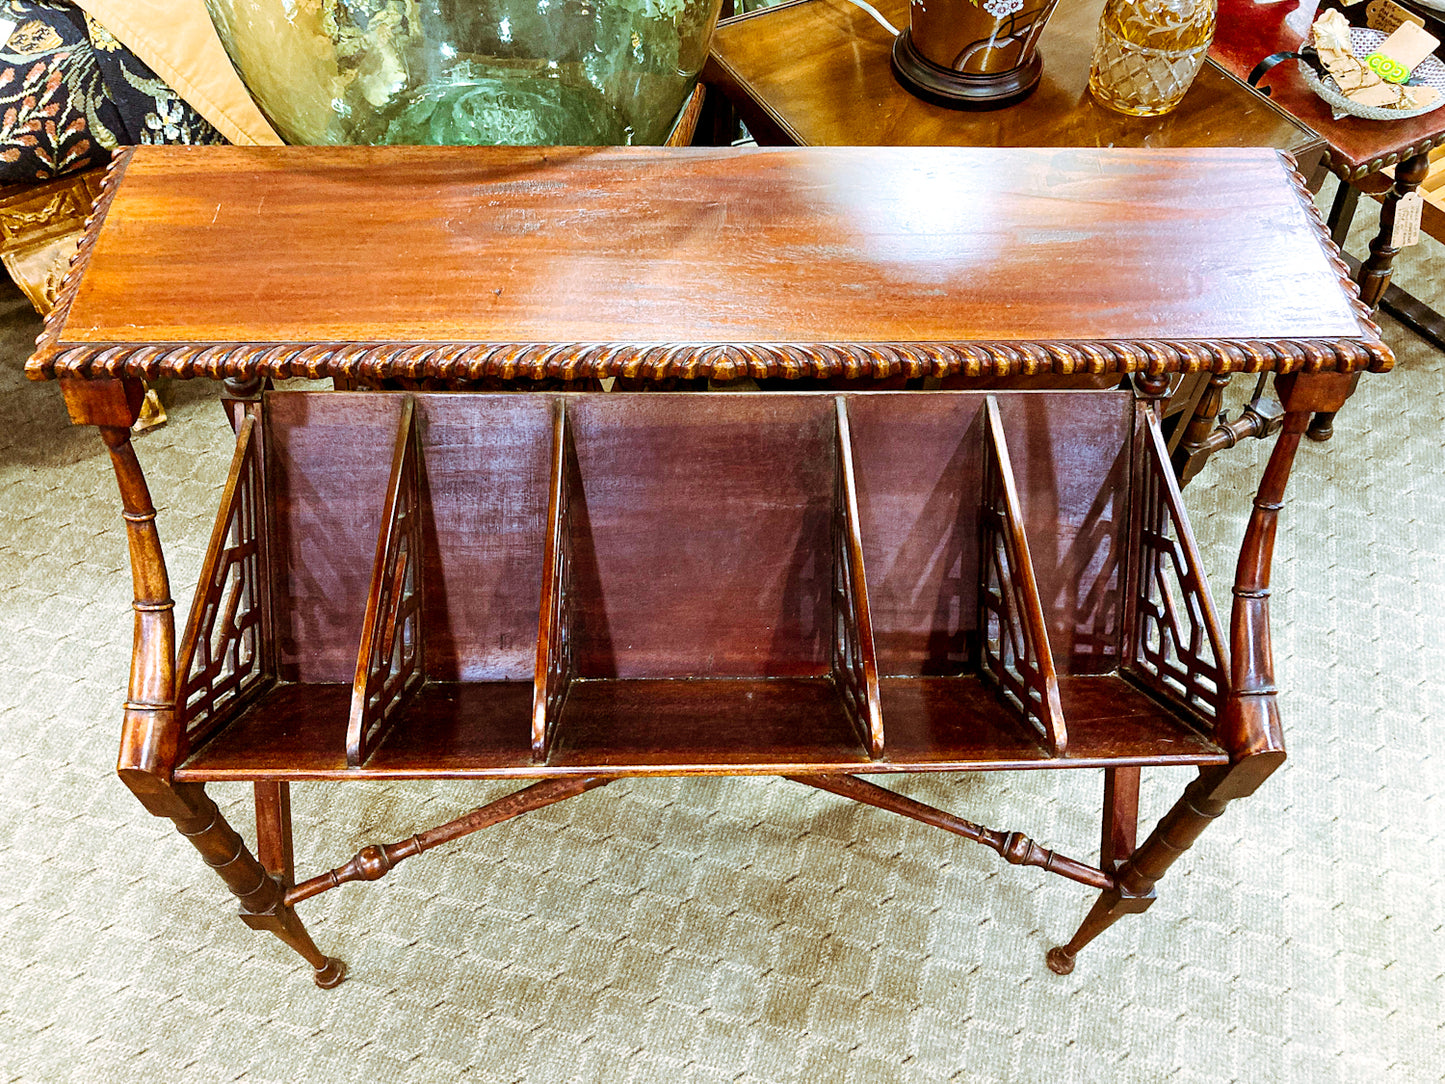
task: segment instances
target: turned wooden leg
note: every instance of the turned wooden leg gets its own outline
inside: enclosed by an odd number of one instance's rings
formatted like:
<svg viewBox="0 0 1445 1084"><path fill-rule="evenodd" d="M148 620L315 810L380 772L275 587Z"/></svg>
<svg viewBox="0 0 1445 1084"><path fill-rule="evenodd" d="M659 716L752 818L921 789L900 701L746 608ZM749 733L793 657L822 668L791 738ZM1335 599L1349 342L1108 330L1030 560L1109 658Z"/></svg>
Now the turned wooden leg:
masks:
<svg viewBox="0 0 1445 1084"><path fill-rule="evenodd" d="M1333 435L1333 422L1337 414L1335 411L1317 413L1311 421L1306 433L1310 439L1322 442L1331 439ZM1360 373L1353 374L1350 386L1350 395L1355 391L1359 381Z"/></svg>
<svg viewBox="0 0 1445 1084"><path fill-rule="evenodd" d="M1073 971L1076 955L1081 949L1125 915L1145 911L1155 900L1155 884L1179 856L1189 848L1207 826L1221 814L1233 796L1226 784L1234 765L1204 770L1187 788L1175 805L1162 817L1149 837L1118 869L1116 876L1117 887L1103 891L1068 944L1050 949L1046 958L1049 968L1060 975Z"/></svg>
<svg viewBox="0 0 1445 1084"><path fill-rule="evenodd" d="M134 595L134 647L116 774L151 814L170 819L242 903L242 920L255 929L269 930L311 963L318 986L333 987L344 978L344 964L321 953L284 897L286 886L255 858L200 784L176 784L172 775L183 741L175 710L175 664L174 607L149 490L131 441L131 426L139 415L143 390L138 381L107 379L60 382L73 423L96 425L110 453L121 497L131 561ZM290 859L289 797L280 786L258 791L261 850L283 875Z"/></svg>
<svg viewBox="0 0 1445 1084"><path fill-rule="evenodd" d="M1393 242L1397 206L1403 197L1416 191L1429 171L1429 159L1427 151L1402 160L1396 168L1394 183L1385 197L1381 212L1379 232L1369 245L1370 255L1360 267L1358 282L1361 301L1372 310L1377 308L1391 280L1394 260L1400 250ZM1336 411L1317 413L1306 432L1312 440L1323 441L1331 439Z"/></svg>
<svg viewBox="0 0 1445 1084"><path fill-rule="evenodd" d="M241 920L253 929L269 931L297 952L313 966L316 985L331 989L343 980L346 967L341 961L327 956L318 949L293 909L284 903L285 888L251 853L240 836L229 824L201 784L176 784L171 790L178 807L170 815L178 830L200 853L206 863L218 874L241 903Z"/></svg>
<svg viewBox="0 0 1445 1084"><path fill-rule="evenodd" d="M1070 974L1079 951L1126 914L1142 912L1154 902L1156 882L1233 800L1251 794L1284 762L1285 753L1278 715L1268 616L1271 565L1278 520L1291 467L1310 411L1339 404L1348 378L1340 374L1281 377L1275 386L1288 413L1257 492L1236 567L1232 609L1229 695L1223 717L1216 721L1214 738L1232 756L1231 764L1203 768L1142 844L1116 866L1113 888L1105 888L1068 944L1050 949L1045 960L1057 974ZM1130 849L1129 825L1137 805L1137 780L1117 769L1106 781L1106 803L1103 839L1104 867Z"/></svg>
<svg viewBox="0 0 1445 1084"><path fill-rule="evenodd" d="M1212 374L1205 389L1196 402L1193 412L1185 426L1183 435L1171 457L1175 474L1181 486L1186 484L1199 472L1208 456L1207 445L1208 439L1215 429L1223 407L1224 394L1230 379L1230 374Z"/></svg>

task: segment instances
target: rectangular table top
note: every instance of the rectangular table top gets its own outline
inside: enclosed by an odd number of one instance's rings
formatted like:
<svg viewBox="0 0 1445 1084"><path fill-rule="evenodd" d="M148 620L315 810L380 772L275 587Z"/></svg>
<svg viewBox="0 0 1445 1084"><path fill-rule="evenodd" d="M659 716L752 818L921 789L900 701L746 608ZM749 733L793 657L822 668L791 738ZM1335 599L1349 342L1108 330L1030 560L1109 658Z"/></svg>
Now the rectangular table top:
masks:
<svg viewBox="0 0 1445 1084"><path fill-rule="evenodd" d="M795 0L721 21L714 36L704 81L726 92L759 142L807 145L1108 146L1134 147L1255 146L1287 150L1303 162L1324 146L1318 135L1214 64L1206 64L1179 106L1167 115L1147 118L1124 116L1096 103L1088 92L1088 78L1104 0L1070 0L1054 9L1039 43L1044 68L1039 86L1027 99L1003 109L984 111L953 110L926 102L905 90L891 73L892 36L866 13L844 0ZM875 0L875 5L896 27L908 26L908 0Z"/></svg>
<svg viewBox="0 0 1445 1084"><path fill-rule="evenodd" d="M864 375L976 373L1387 369L1391 363L1295 174L1273 150L1205 150L872 148L139 148L121 154L28 372L31 376L292 375L482 377L614 375Z"/></svg>

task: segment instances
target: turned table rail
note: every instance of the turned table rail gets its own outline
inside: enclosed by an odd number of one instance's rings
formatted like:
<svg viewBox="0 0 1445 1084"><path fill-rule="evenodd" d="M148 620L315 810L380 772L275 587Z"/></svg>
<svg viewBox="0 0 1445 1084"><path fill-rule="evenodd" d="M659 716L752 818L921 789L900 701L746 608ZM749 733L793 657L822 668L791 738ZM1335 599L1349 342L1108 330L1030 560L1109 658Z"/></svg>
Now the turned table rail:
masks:
<svg viewBox="0 0 1445 1084"><path fill-rule="evenodd" d="M119 483L134 578L134 654L117 771L149 812L171 819L241 901L243 921L290 944L331 987L344 967L317 949L294 908L322 891L383 876L404 858L629 775L772 774L933 825L1101 892L1073 938L1047 955L1057 973L1120 916L1148 908L1160 877L1231 800L1251 794L1285 758L1269 638L1270 560L1291 462L1311 414L1339 406L1357 374L1393 364L1288 159L1266 151L349 148L140 148L118 156L28 374L59 381L74 422L99 427ZM1216 615L1158 417L1175 373L1275 373L1280 429L1243 539L1227 618ZM237 446L196 595L179 641L154 504L129 434L143 380L160 376L223 378ZM527 786L460 817L298 881L291 852L290 781L361 782L426 777L515 778ZM1104 799L1097 864L919 803L859 775L1043 768L1103 769ZM1139 769L1170 763L1199 773L1139 843ZM255 783L259 842L254 856L203 790L220 778ZM1106 377L1118 390L1017 391L1002 379ZM325 376L354 391L275 392L270 379ZM961 575L916 559L909 538L938 539ZM604 392L601 380L713 390Z"/></svg>

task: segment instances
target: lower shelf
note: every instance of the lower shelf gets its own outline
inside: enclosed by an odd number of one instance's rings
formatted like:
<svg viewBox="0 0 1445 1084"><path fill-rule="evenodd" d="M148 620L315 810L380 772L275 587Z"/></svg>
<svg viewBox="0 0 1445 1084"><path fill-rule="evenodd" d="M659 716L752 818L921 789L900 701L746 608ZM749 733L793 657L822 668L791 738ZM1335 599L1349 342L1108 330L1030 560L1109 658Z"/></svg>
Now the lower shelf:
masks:
<svg viewBox="0 0 1445 1084"><path fill-rule="evenodd" d="M411 699L392 734L361 768L346 767L345 742L351 685L278 685L192 754L174 775L182 781L454 777L537 777L607 773L636 775L869 773L1225 763L1225 752L1117 675L1060 677L1059 687L1070 736L1067 755L1055 757L998 702L991 687L976 677L884 678L880 689L889 740L884 758L872 760L858 741L829 678L777 679L578 680L571 686L551 754L544 763L532 760L530 747L531 682L428 683Z"/></svg>

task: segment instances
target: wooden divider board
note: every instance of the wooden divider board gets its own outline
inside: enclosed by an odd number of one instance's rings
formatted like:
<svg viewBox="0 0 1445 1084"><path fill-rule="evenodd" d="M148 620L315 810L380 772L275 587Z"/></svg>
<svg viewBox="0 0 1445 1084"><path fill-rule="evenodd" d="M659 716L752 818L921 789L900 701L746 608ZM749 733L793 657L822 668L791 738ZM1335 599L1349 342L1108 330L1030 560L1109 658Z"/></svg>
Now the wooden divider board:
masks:
<svg viewBox="0 0 1445 1084"><path fill-rule="evenodd" d="M912 539L946 521L958 539L977 538L987 398L977 392L759 395L527 395L270 393L262 406L276 516L274 607L283 637L351 617L353 644L366 626L367 589L335 574L361 553L339 554L325 542L399 493L395 469L368 481L354 449L392 445L413 403L423 572L426 685L407 696L389 736L374 750L342 757L348 687L322 669L325 659L283 652L282 682L258 710L225 730L181 769L193 778L552 774L603 768L640 771L907 770L945 765L998 766L1091 763L1133 755L1143 761L1199 763L1222 754L1121 681L1120 548L1126 535L1135 407L1128 393L1023 393L998 397L994 410L1011 458L1039 439L1056 445L1019 477L1009 521L1027 536L1036 520L1059 525L1069 544L1028 545L1045 555L1036 600L1044 649L1061 621L1071 650L1058 661L1058 693L1068 725L1045 726L1042 744L976 676L976 610L978 545L968 563L942 532L933 558L906 563ZM842 596L856 653L839 663L838 562L858 578ZM505 629L525 629L528 670L514 673ZM533 564L527 596L509 580L520 556ZM376 512L370 566L375 564L391 518ZM893 645L868 674L873 633ZM840 664L854 672L855 699L840 698ZM328 442L348 432L338 471ZM870 605L874 581L887 585L881 610ZM1076 451L1116 448L1081 465ZM547 661L566 645L571 665ZM1098 619L1102 631L1078 628L1081 618Z"/></svg>

